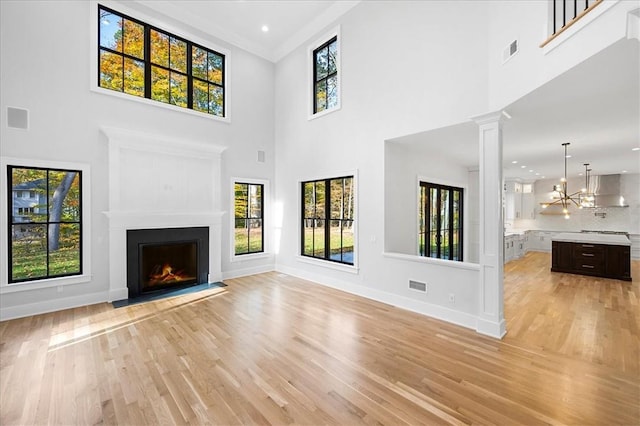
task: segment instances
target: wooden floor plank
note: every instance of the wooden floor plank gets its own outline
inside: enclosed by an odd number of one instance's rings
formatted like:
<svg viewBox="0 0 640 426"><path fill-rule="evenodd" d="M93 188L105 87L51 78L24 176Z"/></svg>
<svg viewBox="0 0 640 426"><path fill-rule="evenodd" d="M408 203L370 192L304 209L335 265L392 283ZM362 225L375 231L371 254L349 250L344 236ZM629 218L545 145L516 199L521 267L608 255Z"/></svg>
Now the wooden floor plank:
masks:
<svg viewBox="0 0 640 426"><path fill-rule="evenodd" d="M116 309L105 303L0 323L0 425L46 424L395 424L640 424L640 374L640 262L633 261L632 282L627 282L550 272L549 253L528 252L524 258L505 264L505 311L508 333L502 341L407 311L274 272L225 281L229 287Z"/></svg>

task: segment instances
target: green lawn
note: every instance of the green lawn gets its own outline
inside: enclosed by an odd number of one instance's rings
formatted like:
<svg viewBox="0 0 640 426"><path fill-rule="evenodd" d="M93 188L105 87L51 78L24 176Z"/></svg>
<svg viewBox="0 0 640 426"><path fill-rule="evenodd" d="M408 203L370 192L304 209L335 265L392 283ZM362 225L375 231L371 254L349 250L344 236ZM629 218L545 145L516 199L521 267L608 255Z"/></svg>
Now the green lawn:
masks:
<svg viewBox="0 0 640 426"><path fill-rule="evenodd" d="M324 239L324 228L316 228L315 236L312 228L305 228L304 245L304 254L312 256L323 257L324 253L325 240ZM332 227L330 234L330 252L333 254L340 253L341 241L341 235L340 228L336 227ZM349 252L353 251L354 245L354 237L353 232L345 229L342 235L342 250L345 252ZM315 253L313 249L315 246Z"/></svg>
<svg viewBox="0 0 640 426"><path fill-rule="evenodd" d="M247 232L247 228L235 228L235 254L243 254L261 252L264 250L262 242L262 235L261 228L251 228L249 235Z"/></svg>
<svg viewBox="0 0 640 426"><path fill-rule="evenodd" d="M13 241L12 248L13 261L12 264L12 278L16 280L29 279L43 277L47 277L47 251L43 241L32 241L19 240ZM49 258L49 276L65 275L80 272L80 257L79 248L71 244L66 244L63 242L60 249L50 253Z"/></svg>

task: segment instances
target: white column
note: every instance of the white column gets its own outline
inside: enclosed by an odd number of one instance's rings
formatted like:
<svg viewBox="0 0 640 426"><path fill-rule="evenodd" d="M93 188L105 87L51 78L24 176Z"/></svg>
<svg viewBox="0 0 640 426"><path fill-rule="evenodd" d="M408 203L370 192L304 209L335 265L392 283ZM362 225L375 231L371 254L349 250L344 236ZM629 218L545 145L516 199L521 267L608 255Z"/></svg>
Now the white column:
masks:
<svg viewBox="0 0 640 426"><path fill-rule="evenodd" d="M504 316L503 275L503 241L504 235L502 189L502 111L480 115L473 118L479 127L479 220L480 224L479 235L480 244L479 251L480 275L479 279L477 332L501 339L506 333L506 328Z"/></svg>

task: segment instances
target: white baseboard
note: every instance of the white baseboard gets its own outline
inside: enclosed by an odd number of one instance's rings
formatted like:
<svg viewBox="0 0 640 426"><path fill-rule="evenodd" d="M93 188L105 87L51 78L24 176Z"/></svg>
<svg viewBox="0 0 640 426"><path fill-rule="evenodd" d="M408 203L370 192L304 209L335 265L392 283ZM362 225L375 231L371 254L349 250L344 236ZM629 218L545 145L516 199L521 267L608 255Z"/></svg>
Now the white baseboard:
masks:
<svg viewBox="0 0 640 426"><path fill-rule="evenodd" d="M123 288L125 289L121 289L109 290L108 299L109 302L117 301L121 300L128 299L128 288Z"/></svg>
<svg viewBox="0 0 640 426"><path fill-rule="evenodd" d="M283 265L276 264L276 271L307 280L315 284L321 285L343 291L369 299L384 303L410 311L477 331L478 317L464 312L457 311L441 306L423 302L401 296L332 278L319 274L312 273L308 271Z"/></svg>
<svg viewBox="0 0 640 426"><path fill-rule="evenodd" d="M107 302L108 298L108 291L94 293L83 295L56 299L10 307L0 309L0 321L2 321L41 314L89 305L100 303Z"/></svg>
<svg viewBox="0 0 640 426"><path fill-rule="evenodd" d="M230 279L253 275L263 273L270 272L275 270L273 264L268 264L270 265L266 265L248 268L239 269L231 271L223 272L222 275L222 279Z"/></svg>

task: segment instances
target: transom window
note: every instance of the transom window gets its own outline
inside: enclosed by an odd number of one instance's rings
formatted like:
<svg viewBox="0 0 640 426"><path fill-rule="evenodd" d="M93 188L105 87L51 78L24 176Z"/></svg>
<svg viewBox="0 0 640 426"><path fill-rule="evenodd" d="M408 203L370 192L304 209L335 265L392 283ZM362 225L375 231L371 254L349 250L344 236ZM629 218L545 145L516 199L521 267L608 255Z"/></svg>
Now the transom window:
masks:
<svg viewBox="0 0 640 426"><path fill-rule="evenodd" d="M463 189L449 186L425 182L420 182L419 217L419 255L428 257L462 261L463 257Z"/></svg>
<svg viewBox="0 0 640 426"><path fill-rule="evenodd" d="M264 211L264 185L260 184L244 183L234 183L235 225L234 229L235 235L235 254L238 255L264 252L264 225L263 221Z"/></svg>
<svg viewBox="0 0 640 426"><path fill-rule="evenodd" d="M354 200L355 192L353 176L302 182L302 231L301 251L302 255L352 265L354 264L354 250L355 246L354 235Z"/></svg>
<svg viewBox="0 0 640 426"><path fill-rule="evenodd" d="M313 51L314 99L313 114L334 108L339 105L339 93L338 62L337 58L338 54L338 43L337 36L335 36Z"/></svg>
<svg viewBox="0 0 640 426"><path fill-rule="evenodd" d="M100 5L99 7L98 22L99 34L98 41L99 59L98 83L100 87L186 108L221 117L225 117L225 100L224 77L225 56L217 52Z"/></svg>
<svg viewBox="0 0 640 426"><path fill-rule="evenodd" d="M13 283L57 277L82 274L82 172L78 170L69 170L8 166L8 187L10 216L8 232L11 238L8 248L9 267L9 283Z"/></svg>

